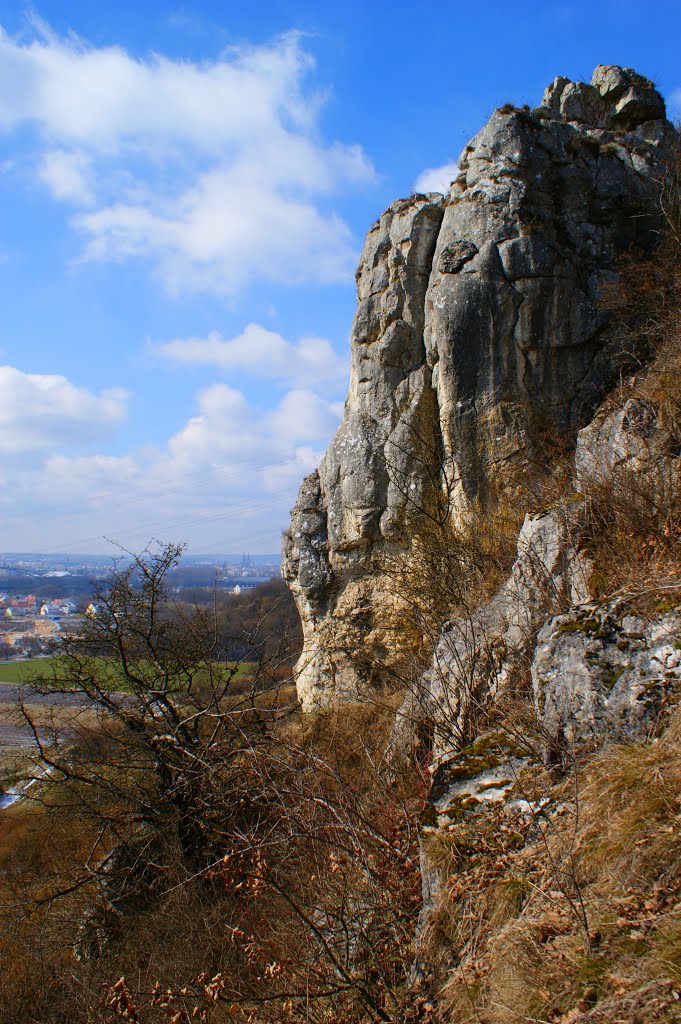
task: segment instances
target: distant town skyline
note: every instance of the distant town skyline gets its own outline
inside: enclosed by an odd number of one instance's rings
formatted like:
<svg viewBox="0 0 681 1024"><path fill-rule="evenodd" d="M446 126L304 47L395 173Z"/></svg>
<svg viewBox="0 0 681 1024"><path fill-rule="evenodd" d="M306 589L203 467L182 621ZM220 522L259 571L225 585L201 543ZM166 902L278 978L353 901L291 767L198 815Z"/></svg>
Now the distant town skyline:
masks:
<svg viewBox="0 0 681 1024"><path fill-rule="evenodd" d="M365 232L389 203L416 190L445 190L463 146L499 104L539 104L544 88L558 74L587 81L597 63L618 63L652 78L666 97L671 118L681 114L681 6L671 0L645 6L637 0L507 5L499 0L453 10L404 2L323 6L306 2L226 6L211 0L182 4L48 0L34 6L6 3L0 16L0 183L4 213L0 240L0 546L8 552L110 553L114 544L138 551L152 539L188 542L190 554L277 552L298 485L318 463L342 414L349 368L348 339L354 307L354 270Z"/></svg>

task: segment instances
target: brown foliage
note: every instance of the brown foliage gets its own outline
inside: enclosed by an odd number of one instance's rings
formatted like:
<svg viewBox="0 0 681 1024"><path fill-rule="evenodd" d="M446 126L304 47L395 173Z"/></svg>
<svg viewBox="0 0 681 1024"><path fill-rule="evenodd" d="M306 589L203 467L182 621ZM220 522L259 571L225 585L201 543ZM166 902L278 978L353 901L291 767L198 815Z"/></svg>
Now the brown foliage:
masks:
<svg viewBox="0 0 681 1024"><path fill-rule="evenodd" d="M205 776L204 802L196 815L208 841L191 870L172 816L167 828L128 833L125 849L96 829L92 807L78 805L79 788L72 783L52 792L52 805L24 816L5 850L14 867L0 887L2 952L21 961L4 991L7 1023L126 1020L146 1024L170 1020L243 1021L354 1021L394 1019L402 998L414 924L421 903L416 821L422 797L416 781L397 784L389 778L383 754L390 721L379 722L374 709L356 708L301 723L292 717L280 722L266 744L245 742L233 780L211 771ZM100 824L122 820L112 793L100 808Z"/></svg>

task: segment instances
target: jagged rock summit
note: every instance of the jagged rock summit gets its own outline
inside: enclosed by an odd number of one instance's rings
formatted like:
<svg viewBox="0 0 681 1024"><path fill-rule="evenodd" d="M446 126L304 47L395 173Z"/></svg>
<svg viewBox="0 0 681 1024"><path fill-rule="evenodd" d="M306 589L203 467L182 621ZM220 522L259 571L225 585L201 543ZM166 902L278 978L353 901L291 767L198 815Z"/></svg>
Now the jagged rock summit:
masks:
<svg viewBox="0 0 681 1024"><path fill-rule="evenodd" d="M374 666L395 657L393 639L384 626L387 598L375 568L381 554L410 551L409 510L428 500L428 489L445 474L453 513L466 517L494 504L501 492L528 472L547 430L570 439L590 420L619 358L600 297L621 253L653 248L659 223L657 180L676 131L666 119L664 102L651 83L629 69L599 65L589 85L557 77L536 109L500 107L465 149L448 195L415 195L392 204L368 232L357 272L358 305L352 333L351 379L343 421L318 470L303 482L284 544L284 572L299 607L306 643L296 677L304 707L327 706L368 686ZM370 657L356 658L359 645Z"/></svg>

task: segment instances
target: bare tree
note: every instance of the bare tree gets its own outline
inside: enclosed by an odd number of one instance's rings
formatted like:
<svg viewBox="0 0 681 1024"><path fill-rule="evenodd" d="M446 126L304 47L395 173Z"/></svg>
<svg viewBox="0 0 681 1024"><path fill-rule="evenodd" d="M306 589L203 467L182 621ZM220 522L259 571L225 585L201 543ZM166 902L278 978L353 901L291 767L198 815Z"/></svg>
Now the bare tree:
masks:
<svg viewBox="0 0 681 1024"><path fill-rule="evenodd" d="M28 702L22 714L32 728L41 766L29 794L53 808L74 805L99 824L97 847L91 859L91 873L106 869L111 880L111 859L132 864L127 872L131 880L140 864L140 849L145 849L145 862L158 858L159 843L172 837L187 872L205 864L216 840L210 825L209 805L215 791L223 792L223 803L232 795L236 807L245 808L241 782L241 761L266 740L275 720L289 709L276 698L280 687L277 669L285 653L286 637L275 648L265 622L252 636L226 637L219 633L217 607L187 607L171 600L166 579L183 551L178 544L154 547L118 563L105 583L96 588L91 608L78 632L66 633L48 672L34 677L33 685L58 700L66 697L90 708L96 719L96 726L46 730ZM244 666L233 658L236 643L241 656L250 650L246 693L241 682ZM265 637L269 648L267 659L260 653Z"/></svg>
<svg viewBox="0 0 681 1024"><path fill-rule="evenodd" d="M28 702L23 711L33 730L42 766L29 793L54 822L57 815L78 833L78 861L31 888L25 906L49 908L62 942L75 948L77 960L69 967L86 992L107 981L106 1004L94 1019L162 1020L173 1013L207 1020L209 1008L224 1008L215 1019L278 1021L385 1021L397 1019L409 966L413 928L421 901L417 822L423 788L415 777L396 786L383 757L388 725L381 731L373 714L370 731L334 716L315 722L299 718L292 691L279 686L280 649L273 656L271 630L262 622L258 637L221 637L214 608L189 609L173 602L166 580L181 551L178 547L157 547L119 563L97 594L79 632L67 636L50 669L33 684L54 697L89 706L89 723L75 721L72 733L46 729ZM241 666L230 658L235 640L251 649L250 683L243 693ZM262 657L260 639L271 656Z"/></svg>

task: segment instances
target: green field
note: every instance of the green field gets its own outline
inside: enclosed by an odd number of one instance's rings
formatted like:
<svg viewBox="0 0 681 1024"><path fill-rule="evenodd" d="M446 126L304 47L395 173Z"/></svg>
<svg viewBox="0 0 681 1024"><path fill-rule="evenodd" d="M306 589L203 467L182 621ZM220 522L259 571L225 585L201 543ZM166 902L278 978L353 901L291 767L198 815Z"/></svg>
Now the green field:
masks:
<svg viewBox="0 0 681 1024"><path fill-rule="evenodd" d="M60 661L56 658L36 658L13 662L0 662L0 683L7 683L20 684L30 682L31 678L39 674L49 677L53 666ZM116 670L116 667L103 658L98 660L102 662L102 667L107 675L106 688L124 691L129 688L125 681ZM243 677L254 670L255 664L251 662L242 662L237 665L235 678ZM230 667L226 665L225 672Z"/></svg>
<svg viewBox="0 0 681 1024"><path fill-rule="evenodd" d="M34 658L21 661L9 662L0 662L0 682L13 683L23 683L29 675L35 675L39 673L45 673L49 672L54 659L50 658Z"/></svg>

